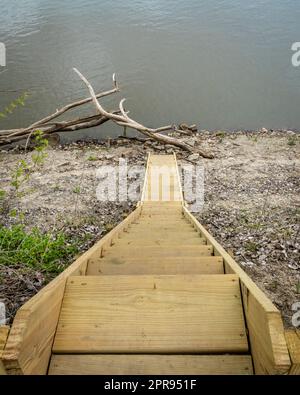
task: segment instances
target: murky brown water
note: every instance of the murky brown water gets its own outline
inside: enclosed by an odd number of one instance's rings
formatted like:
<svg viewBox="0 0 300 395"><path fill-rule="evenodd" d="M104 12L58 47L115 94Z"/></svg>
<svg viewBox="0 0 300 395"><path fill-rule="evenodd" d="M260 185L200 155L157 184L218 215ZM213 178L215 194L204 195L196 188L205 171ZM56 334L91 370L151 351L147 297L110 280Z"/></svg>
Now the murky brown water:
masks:
<svg viewBox="0 0 300 395"><path fill-rule="evenodd" d="M122 87L122 96L128 97L127 108L131 109L132 116L150 126L158 126L172 122L185 121L199 124L200 128L213 129L300 128L300 68L293 68L291 61L291 44L300 40L300 2L292 0L264 0L248 2L241 0L184 0L138 0L127 1L91 0L0 0L0 41L7 45L7 68L0 68L0 109L25 90L29 90L31 95L24 109L19 110L7 120L1 121L1 128L23 126L55 110L58 106L88 95L85 88L71 70L74 65L87 75L97 90L109 88L112 73L117 71ZM99 129L77 132L66 138L75 138L86 136L104 136L117 133L118 129L106 126ZM107 106L112 109L117 103L117 97L106 100Z"/></svg>

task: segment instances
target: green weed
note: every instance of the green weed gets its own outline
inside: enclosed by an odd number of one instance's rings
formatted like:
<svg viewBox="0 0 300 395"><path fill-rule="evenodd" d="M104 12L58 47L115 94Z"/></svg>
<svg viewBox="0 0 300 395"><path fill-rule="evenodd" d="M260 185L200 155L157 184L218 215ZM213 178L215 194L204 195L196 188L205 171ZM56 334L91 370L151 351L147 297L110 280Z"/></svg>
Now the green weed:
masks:
<svg viewBox="0 0 300 395"><path fill-rule="evenodd" d="M23 225L14 225L10 227L0 226L0 265L7 265L11 266L18 265L24 265L32 268L36 270L44 270L48 272L53 272L57 273L63 270L63 264L78 253L78 248L75 239L69 240L64 233L60 232L54 235L49 233L42 234L36 227L27 233Z"/></svg>

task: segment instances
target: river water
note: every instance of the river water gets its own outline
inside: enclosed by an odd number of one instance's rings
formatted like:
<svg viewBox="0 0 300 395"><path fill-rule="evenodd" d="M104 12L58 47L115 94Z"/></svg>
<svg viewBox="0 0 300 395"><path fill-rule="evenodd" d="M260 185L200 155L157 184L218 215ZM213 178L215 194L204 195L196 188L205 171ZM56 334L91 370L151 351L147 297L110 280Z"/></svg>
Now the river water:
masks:
<svg viewBox="0 0 300 395"><path fill-rule="evenodd" d="M236 129L279 128L300 129L300 68L293 67L291 45L300 41L300 1L296 0L202 0L122 0L0 0L0 41L6 45L7 57L7 67L0 67L0 109L26 90L31 93L24 108L19 108L9 118L0 121L1 128L24 126L54 111L58 107L79 98L88 96L85 86L71 70L75 66L89 78L97 91L110 88L112 72L116 72L122 88L122 94L104 100L104 104L110 109L117 107L118 100L124 96L128 99L126 107L131 110L131 116L149 126L156 127L175 122L197 123L201 129ZM97 129L77 132L64 138L103 137L120 132L116 127L106 125ZM90 105L85 111L94 112Z"/></svg>

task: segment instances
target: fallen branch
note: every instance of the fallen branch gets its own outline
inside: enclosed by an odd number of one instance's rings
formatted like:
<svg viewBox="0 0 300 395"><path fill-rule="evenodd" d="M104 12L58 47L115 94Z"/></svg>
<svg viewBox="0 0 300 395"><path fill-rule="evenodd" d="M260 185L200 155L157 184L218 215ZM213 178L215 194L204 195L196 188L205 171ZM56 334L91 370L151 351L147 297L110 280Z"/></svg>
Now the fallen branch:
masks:
<svg viewBox="0 0 300 395"><path fill-rule="evenodd" d="M76 130L85 129L98 126L110 120L120 126L124 127L125 131L130 128L139 132L148 138L163 144L176 146L188 152L194 152L194 148L187 143L176 138L163 134L164 132L175 131L184 134L190 134L180 124L178 128L176 125L169 125L161 127L155 129L147 127L131 118L125 110L124 107L125 98L120 101L118 111L108 111L100 104L99 99L120 91L116 78L114 73L113 78L113 89L96 94L92 86L86 78L75 68L73 69L87 87L91 97L71 103L59 109L54 113L40 120L25 128L6 130L0 130L0 146L26 139L26 149L29 144L31 137L36 130L41 130L47 137L54 133L65 132L71 132ZM97 113L91 116L74 119L66 121L56 121L56 119L70 110L90 102L93 103ZM206 158L212 158L212 155L203 151L197 149L198 154Z"/></svg>
<svg viewBox="0 0 300 395"><path fill-rule="evenodd" d="M121 99L119 106L121 114L114 114L107 111L102 106L97 98L94 90L92 86L86 78L75 67L74 70L87 87L93 102L98 113L104 117L110 118L114 122L119 125L124 127L133 129L139 132L152 139L164 144L173 145L178 147L184 150L189 152L193 152L193 149L187 144L175 138L168 136L162 135L161 132L170 130L174 130L174 125L170 125L162 127L155 129L149 128L139 123L133 119L129 117L127 112L125 111L124 106L125 99ZM212 155L202 152L198 152L203 156L211 159Z"/></svg>
<svg viewBox="0 0 300 395"><path fill-rule="evenodd" d="M88 103L92 101L91 97L85 99L76 101L56 110L56 112L40 120L25 128L6 130L0 130L0 146L26 139L32 135L34 131L38 129L48 134L59 132L67 132L82 129L98 126L108 121L110 119L99 115L76 119L77 120L64 121L53 123L49 123L64 114L70 110ZM113 77L113 89L99 93L95 96L99 99L115 93L119 91L119 88L114 74Z"/></svg>

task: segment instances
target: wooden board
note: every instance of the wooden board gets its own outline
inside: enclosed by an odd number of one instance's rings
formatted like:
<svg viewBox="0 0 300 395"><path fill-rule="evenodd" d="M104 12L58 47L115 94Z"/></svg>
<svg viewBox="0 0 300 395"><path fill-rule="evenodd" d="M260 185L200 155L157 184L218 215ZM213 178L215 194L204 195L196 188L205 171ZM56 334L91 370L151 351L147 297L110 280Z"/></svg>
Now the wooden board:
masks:
<svg viewBox="0 0 300 395"><path fill-rule="evenodd" d="M6 375L6 370L3 364L2 359L3 351L5 347L7 340L9 332L9 327L7 326L0 326L0 375Z"/></svg>
<svg viewBox="0 0 300 395"><path fill-rule="evenodd" d="M87 275L118 275L122 274L147 275L161 275L165 274L169 275L180 274L224 274L223 258L215 257L204 257L200 258L183 259L179 258L165 259L155 259L151 260L147 259L139 260L138 259L132 260L129 259L121 263L119 260L109 259L104 258L95 260L90 260L87 269Z"/></svg>
<svg viewBox="0 0 300 395"><path fill-rule="evenodd" d="M153 202L162 201L163 203L176 201L181 202L183 201L182 192L179 177L175 155L169 156L163 155L163 157L153 155L149 155L148 159L146 175L145 176L145 182L142 197L142 201Z"/></svg>
<svg viewBox="0 0 300 395"><path fill-rule="evenodd" d="M191 247L199 245L206 245L206 240L202 238L198 237L193 237L195 238L179 239L175 238L175 239L170 238L166 239L136 239L135 238L128 240L124 240L120 239L114 243L115 248L124 247L130 248L139 247L150 247L150 246L154 247L159 246L169 248L171 249L175 247Z"/></svg>
<svg viewBox="0 0 300 395"><path fill-rule="evenodd" d="M283 324L280 312L268 298L257 286L236 262L212 236L195 218L185 207L184 212L186 217L206 240L213 248L215 256L221 256L224 258L225 272L238 275L240 279L244 309L250 341L255 373L258 374L288 374L291 364L285 338Z"/></svg>
<svg viewBox="0 0 300 395"><path fill-rule="evenodd" d="M149 355L53 355L51 361L49 372L50 375L145 375L249 375L253 374L251 355L246 355Z"/></svg>
<svg viewBox="0 0 300 395"><path fill-rule="evenodd" d="M196 233L192 233L188 232L189 233L182 232L174 234L167 233L157 236L157 233L150 233L141 233L132 235L131 233L126 234L119 238L116 242L131 242L135 241L139 243L143 241L148 242L156 243L165 242L186 242L190 244L198 243L202 244L206 243L206 239L202 238Z"/></svg>
<svg viewBox="0 0 300 395"><path fill-rule="evenodd" d="M129 230L131 231L150 230L157 230L166 231L164 232L174 229L177 233L180 229L180 232L184 231L188 231L196 233L196 230L194 229L188 224L182 221L171 221L173 222L167 221L154 221L156 222L150 221L143 221L132 225Z"/></svg>
<svg viewBox="0 0 300 395"><path fill-rule="evenodd" d="M70 278L67 285L53 348L53 353L208 353L247 352L248 346L245 330L238 277L234 275L146 276L127 276L91 276Z"/></svg>
<svg viewBox="0 0 300 395"><path fill-rule="evenodd" d="M147 202L143 202L143 208L149 208L166 207L182 207L182 202L178 201L160 202L149 202L145 201Z"/></svg>
<svg viewBox="0 0 300 395"><path fill-rule="evenodd" d="M125 248L127 247L114 248L114 246L108 249L104 250L104 257L114 257L122 259L127 256L146 257L190 257L205 256L212 255L212 247L204 245L198 245L200 246L182 247L177 247L171 249L167 247L153 247L149 246L143 247Z"/></svg>
<svg viewBox="0 0 300 395"><path fill-rule="evenodd" d="M292 364L291 369L289 374L292 375L300 375L300 330L294 329L296 330L287 330L285 333L286 338Z"/></svg>

